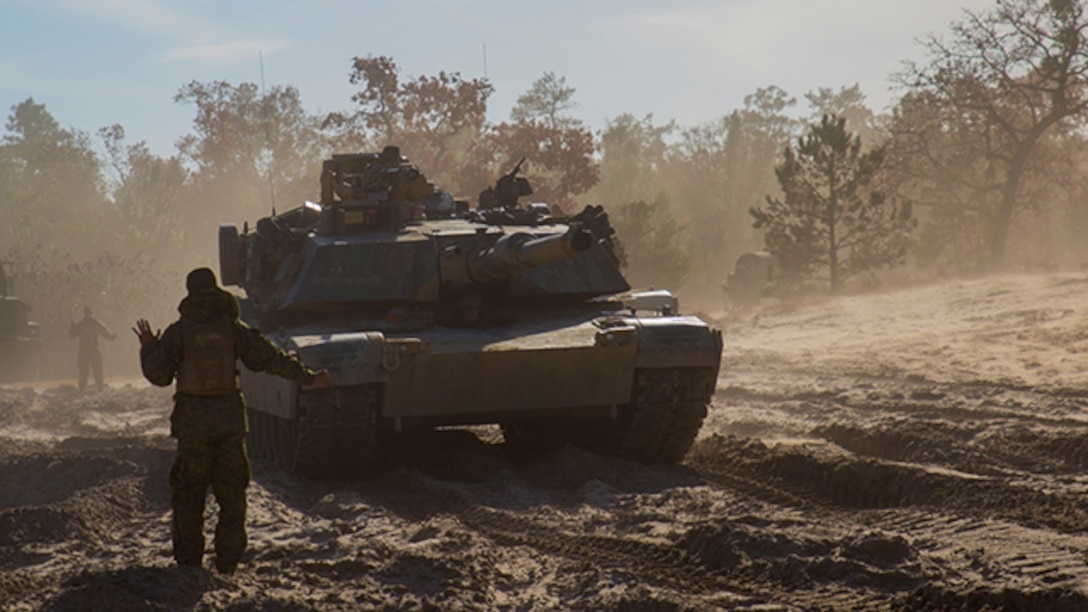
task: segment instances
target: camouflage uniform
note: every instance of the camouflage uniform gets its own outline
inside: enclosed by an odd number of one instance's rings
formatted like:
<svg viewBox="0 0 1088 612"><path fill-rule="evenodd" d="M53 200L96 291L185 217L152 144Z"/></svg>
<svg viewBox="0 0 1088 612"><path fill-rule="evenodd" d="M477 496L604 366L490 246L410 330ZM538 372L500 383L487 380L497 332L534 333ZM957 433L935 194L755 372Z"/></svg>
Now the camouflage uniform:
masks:
<svg viewBox="0 0 1088 612"><path fill-rule="evenodd" d="M237 383L236 359L240 359L249 370L266 372L305 384L313 383L315 373L238 319L237 303L232 295L218 288L212 275L211 286L191 291L178 307L181 318L162 333L161 338L141 347L141 365L145 377L156 386L168 386L177 378L178 387L171 419L171 435L178 440L177 456L170 473L173 512L172 535L175 559L181 565L201 566L204 549L203 517L207 491L210 485L220 508L219 519L215 533L216 567L228 573L234 570L247 544L245 525L246 502L245 491L251 474L244 439L247 428L244 400Z"/></svg>
<svg viewBox="0 0 1088 612"><path fill-rule="evenodd" d="M99 391L104 390L102 359L98 343L99 335L111 340L116 337L114 333L110 332L100 321L95 318L89 308L84 308L84 317L81 321L71 324L68 332L70 338L79 340L77 359L79 378L79 387L81 391L85 389L87 382L89 370L93 371L96 386Z"/></svg>

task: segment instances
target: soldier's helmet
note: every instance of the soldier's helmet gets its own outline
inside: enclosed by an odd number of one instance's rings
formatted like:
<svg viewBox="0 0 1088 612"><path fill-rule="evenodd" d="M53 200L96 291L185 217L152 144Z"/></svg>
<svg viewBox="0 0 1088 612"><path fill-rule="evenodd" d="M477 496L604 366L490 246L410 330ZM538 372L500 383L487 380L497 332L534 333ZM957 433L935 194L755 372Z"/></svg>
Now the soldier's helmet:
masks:
<svg viewBox="0 0 1088 612"><path fill-rule="evenodd" d="M190 295L199 291L217 287L217 280L213 271L210 268L204 267L193 269L187 276L186 281L186 289Z"/></svg>

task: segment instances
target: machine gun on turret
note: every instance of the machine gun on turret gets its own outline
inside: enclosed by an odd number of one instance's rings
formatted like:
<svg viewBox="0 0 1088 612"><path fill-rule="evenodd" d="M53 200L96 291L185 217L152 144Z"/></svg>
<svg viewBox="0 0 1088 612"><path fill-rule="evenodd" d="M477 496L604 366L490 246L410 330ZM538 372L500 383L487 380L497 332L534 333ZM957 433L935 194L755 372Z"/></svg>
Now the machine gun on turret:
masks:
<svg viewBox="0 0 1088 612"><path fill-rule="evenodd" d="M500 177L494 187L489 187L480 194L478 201L478 209L482 211L497 209L507 211L517 208L518 197L532 194L532 188L526 178L517 176L527 157L523 157L510 172Z"/></svg>

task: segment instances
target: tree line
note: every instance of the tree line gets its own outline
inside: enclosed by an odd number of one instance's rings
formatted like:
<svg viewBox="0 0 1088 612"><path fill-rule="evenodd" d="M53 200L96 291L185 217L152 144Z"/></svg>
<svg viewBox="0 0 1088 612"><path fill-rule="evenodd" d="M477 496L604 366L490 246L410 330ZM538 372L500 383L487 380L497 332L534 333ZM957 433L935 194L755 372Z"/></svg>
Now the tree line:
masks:
<svg viewBox="0 0 1088 612"><path fill-rule="evenodd" d="M744 98L743 105L701 125L682 126L647 115L619 114L595 132L577 117L576 90L561 76L546 72L519 98L504 122L487 121L492 83L451 73L406 76L392 57L353 57L348 77L355 90L344 111L319 115L305 110L298 89L284 84L262 92L255 83L191 82L180 87L173 101L193 108L192 131L178 139L174 153L160 157L117 124L89 133L63 128L43 105L30 98L11 108L0 145L0 257L51 340L83 305L92 305L115 328L142 314L170 316L182 274L194 265L216 266L215 227L220 222L240 223L316 198L321 161L331 153L375 150L394 143L435 182L454 194L472 198L523 157L535 197L572 212L585 203L604 203L621 238L629 278L635 286L661 286L715 300L735 258L748 250L769 250L777 259L783 284L834 291L869 286L900 275L971 275L1021 265L1077 264L1086 255L1080 235L1088 225L1088 156L1084 140L1088 111L1088 47L1084 6L1075 0L998 0L990 10L967 13L943 34L922 40L925 57L891 76L899 96L887 113L869 109L859 85L817 89L797 98L777 86L762 87Z"/></svg>

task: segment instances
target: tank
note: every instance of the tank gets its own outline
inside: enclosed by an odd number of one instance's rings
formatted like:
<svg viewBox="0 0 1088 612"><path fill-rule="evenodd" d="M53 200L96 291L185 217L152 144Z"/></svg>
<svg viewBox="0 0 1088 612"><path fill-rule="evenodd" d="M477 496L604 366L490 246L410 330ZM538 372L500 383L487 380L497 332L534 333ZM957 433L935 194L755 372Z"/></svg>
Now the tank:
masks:
<svg viewBox="0 0 1088 612"><path fill-rule="evenodd" d="M349 478L366 473L408 432L454 426L498 424L509 448L528 451L570 443L643 462L670 463L682 460L700 429L715 387L722 348L721 334L696 317L679 314L677 300L666 291L632 292L621 272L615 233L603 208L594 205L567 216L541 202L521 203L533 190L517 166L480 195L475 207L435 186L393 146L378 153L336 155L323 163L320 199L242 226L222 225L219 230L220 272L223 284L240 286L242 318L312 367L329 369L333 385L317 390L243 368L241 382L248 406L249 444L252 454L307 478Z"/></svg>
<svg viewBox="0 0 1088 612"><path fill-rule="evenodd" d="M38 324L28 319L29 307L21 298L12 295L12 287L0 263L0 383L21 382L32 381L38 379L41 346Z"/></svg>

